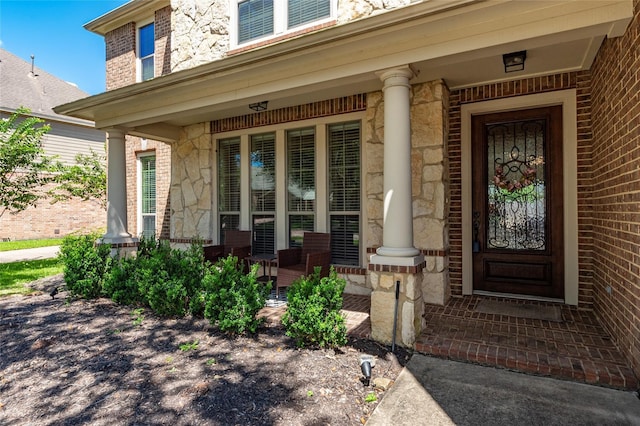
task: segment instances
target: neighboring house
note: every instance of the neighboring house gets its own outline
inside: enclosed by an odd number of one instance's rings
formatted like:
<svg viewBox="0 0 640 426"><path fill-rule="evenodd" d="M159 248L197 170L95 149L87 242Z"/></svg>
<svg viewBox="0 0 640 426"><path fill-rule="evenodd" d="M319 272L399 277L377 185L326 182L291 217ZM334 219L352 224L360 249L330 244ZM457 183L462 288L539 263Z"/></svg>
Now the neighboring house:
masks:
<svg viewBox="0 0 640 426"><path fill-rule="evenodd" d="M133 237L147 230L180 244L198 237L218 243L227 228L253 229L258 250L271 252L295 244L302 230L331 232L334 264L348 283L347 292L371 295L372 338L391 341L395 282L401 281L398 335L403 344L411 347L424 326L424 303L443 304L452 296L490 294L551 300L595 310L635 369L640 374L640 249L640 59L639 55L640 1L468 1L462 0L370 2L361 0L271 1L267 0L133 1L89 23L86 28L106 38L108 92L55 108L59 113L93 121L109 134L109 219L105 241L115 244L134 243Z"/></svg>
<svg viewBox="0 0 640 426"><path fill-rule="evenodd" d="M73 101L90 96L72 84L64 81L33 65L33 61L29 63L0 48L0 118L8 117L20 107L28 107L31 111L31 115L42 119L50 126L50 130L42 139L43 148L47 156L57 156L59 161L68 165L75 164L75 156L80 153L89 155L93 151L100 154L104 153L106 138L104 130L96 130L93 122L62 115L54 112L53 107L61 103ZM74 232L104 229L106 225L105 209L95 200L84 201L77 199L52 204L45 198L36 205L16 214L4 213L0 220L0 238L14 240L61 237Z"/></svg>

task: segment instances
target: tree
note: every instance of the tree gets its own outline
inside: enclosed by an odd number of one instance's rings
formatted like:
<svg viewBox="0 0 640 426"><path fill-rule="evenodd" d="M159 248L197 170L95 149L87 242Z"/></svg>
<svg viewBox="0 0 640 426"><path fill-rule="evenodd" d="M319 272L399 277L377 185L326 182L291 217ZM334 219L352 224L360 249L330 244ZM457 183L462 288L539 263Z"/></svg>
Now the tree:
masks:
<svg viewBox="0 0 640 426"><path fill-rule="evenodd" d="M44 124L43 120L29 115L30 111L25 108L20 108L9 117L0 120L0 218L5 212L16 213L36 204L38 200L46 196L42 189L42 187L53 180L57 166L54 162L54 158L46 156L43 149L41 139L49 130L49 126Z"/></svg>
<svg viewBox="0 0 640 426"><path fill-rule="evenodd" d="M77 164L70 166L60 166L60 171L55 177L55 181L58 185L48 192L54 202L60 201L64 201L70 198L75 197L85 200L94 199L100 202L101 206L106 209L106 184L107 178L105 165L106 157L91 150L91 155L78 154L75 159Z"/></svg>

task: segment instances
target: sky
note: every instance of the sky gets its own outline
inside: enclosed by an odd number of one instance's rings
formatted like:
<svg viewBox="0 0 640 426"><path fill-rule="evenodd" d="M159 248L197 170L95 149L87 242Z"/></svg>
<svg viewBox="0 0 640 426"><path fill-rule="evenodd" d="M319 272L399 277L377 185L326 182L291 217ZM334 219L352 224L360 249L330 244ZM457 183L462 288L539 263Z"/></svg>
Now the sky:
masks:
<svg viewBox="0 0 640 426"><path fill-rule="evenodd" d="M92 95L105 92L105 46L103 37L82 28L85 24L106 13L128 2L128 0L0 0L0 48L9 52L30 63L31 55L35 55L35 66L63 80L75 84L82 90Z"/></svg>

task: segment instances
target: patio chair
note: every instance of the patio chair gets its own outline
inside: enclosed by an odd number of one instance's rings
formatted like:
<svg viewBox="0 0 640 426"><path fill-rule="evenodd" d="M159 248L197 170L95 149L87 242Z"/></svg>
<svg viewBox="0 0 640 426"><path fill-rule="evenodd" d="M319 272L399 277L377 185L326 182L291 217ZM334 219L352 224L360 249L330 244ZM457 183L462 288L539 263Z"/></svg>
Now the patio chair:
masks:
<svg viewBox="0 0 640 426"><path fill-rule="evenodd" d="M226 257L230 254L238 258L238 265L245 265L245 259L251 254L251 231L227 230L224 235L225 235L224 244L204 246L204 259L210 262L214 263L221 259Z"/></svg>
<svg viewBox="0 0 640 426"><path fill-rule="evenodd" d="M330 267L331 256L330 245L331 236L327 233L322 233L304 232L302 248L294 248L278 250L277 257L277 266L276 293L280 287L288 287L298 278L312 274L317 266L321 266L320 276L324 277L328 276Z"/></svg>

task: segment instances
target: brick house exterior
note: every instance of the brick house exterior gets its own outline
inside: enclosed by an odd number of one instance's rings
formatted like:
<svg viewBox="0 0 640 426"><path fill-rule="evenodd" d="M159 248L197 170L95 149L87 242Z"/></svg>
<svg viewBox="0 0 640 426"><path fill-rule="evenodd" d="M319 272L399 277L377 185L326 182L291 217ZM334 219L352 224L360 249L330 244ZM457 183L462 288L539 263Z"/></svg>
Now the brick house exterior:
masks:
<svg viewBox="0 0 640 426"><path fill-rule="evenodd" d="M89 95L77 87L54 76L5 50L0 49L0 120L8 117L21 107L29 108L32 115L43 120L51 128L41 139L43 149L46 155L57 156L59 161L67 165L75 164L75 155L80 154L88 155L93 151L99 154L104 154L106 132L95 129L92 122L56 114L52 109L57 104L82 98ZM105 207L97 200L83 200L74 198L61 202L52 203L52 199L44 198L35 205L15 214L6 212L0 214L0 239L20 240L62 237L75 232L102 232L106 226Z"/></svg>
<svg viewBox="0 0 640 426"><path fill-rule="evenodd" d="M549 299L595 311L635 369L640 374L640 269L640 186L638 34L640 27L640 1L560 2L545 10L535 2L507 2L504 8L488 3L406 1L378 10L357 0L335 3L328 20L246 44L235 41L236 2L200 1L190 5L175 0L154 3L132 2L87 25L90 30L106 36L108 92L88 100L57 107L63 113L96 120L97 126L126 134L126 194L126 230L133 236L139 235L136 164L139 154L155 151L157 180L156 234L182 244L197 237L219 242L222 222L222 142L239 140L238 158L246 158L254 135L274 134L276 159L289 159L284 140L293 130L304 128L316 131L318 179L314 193L316 230L331 232L328 167L323 136L332 126L358 122L362 157L358 239L360 258L356 265L335 264L348 283L347 292L371 295L372 337L389 342L395 281L401 282L399 329L402 343L410 347L424 326L423 303L444 304L451 298L475 293L472 243L476 237L472 216L473 184L474 117L557 105L562 112L563 151L555 166L563 171L559 217L563 246L561 260L564 276L562 296ZM155 79L136 84L136 22L147 22L152 16L155 23ZM247 175L252 166L247 161L240 182L239 228L253 227L249 195L254 190ZM290 212L285 195L280 195L275 213L277 249L289 245ZM525 70L511 74L503 71L502 54L526 49ZM277 171L274 185L287 193L285 171ZM267 111L250 112L247 105L269 100ZM496 29L501 23L512 22L517 28ZM130 240L111 238L113 244L126 244ZM116 111L126 101L126 112Z"/></svg>

